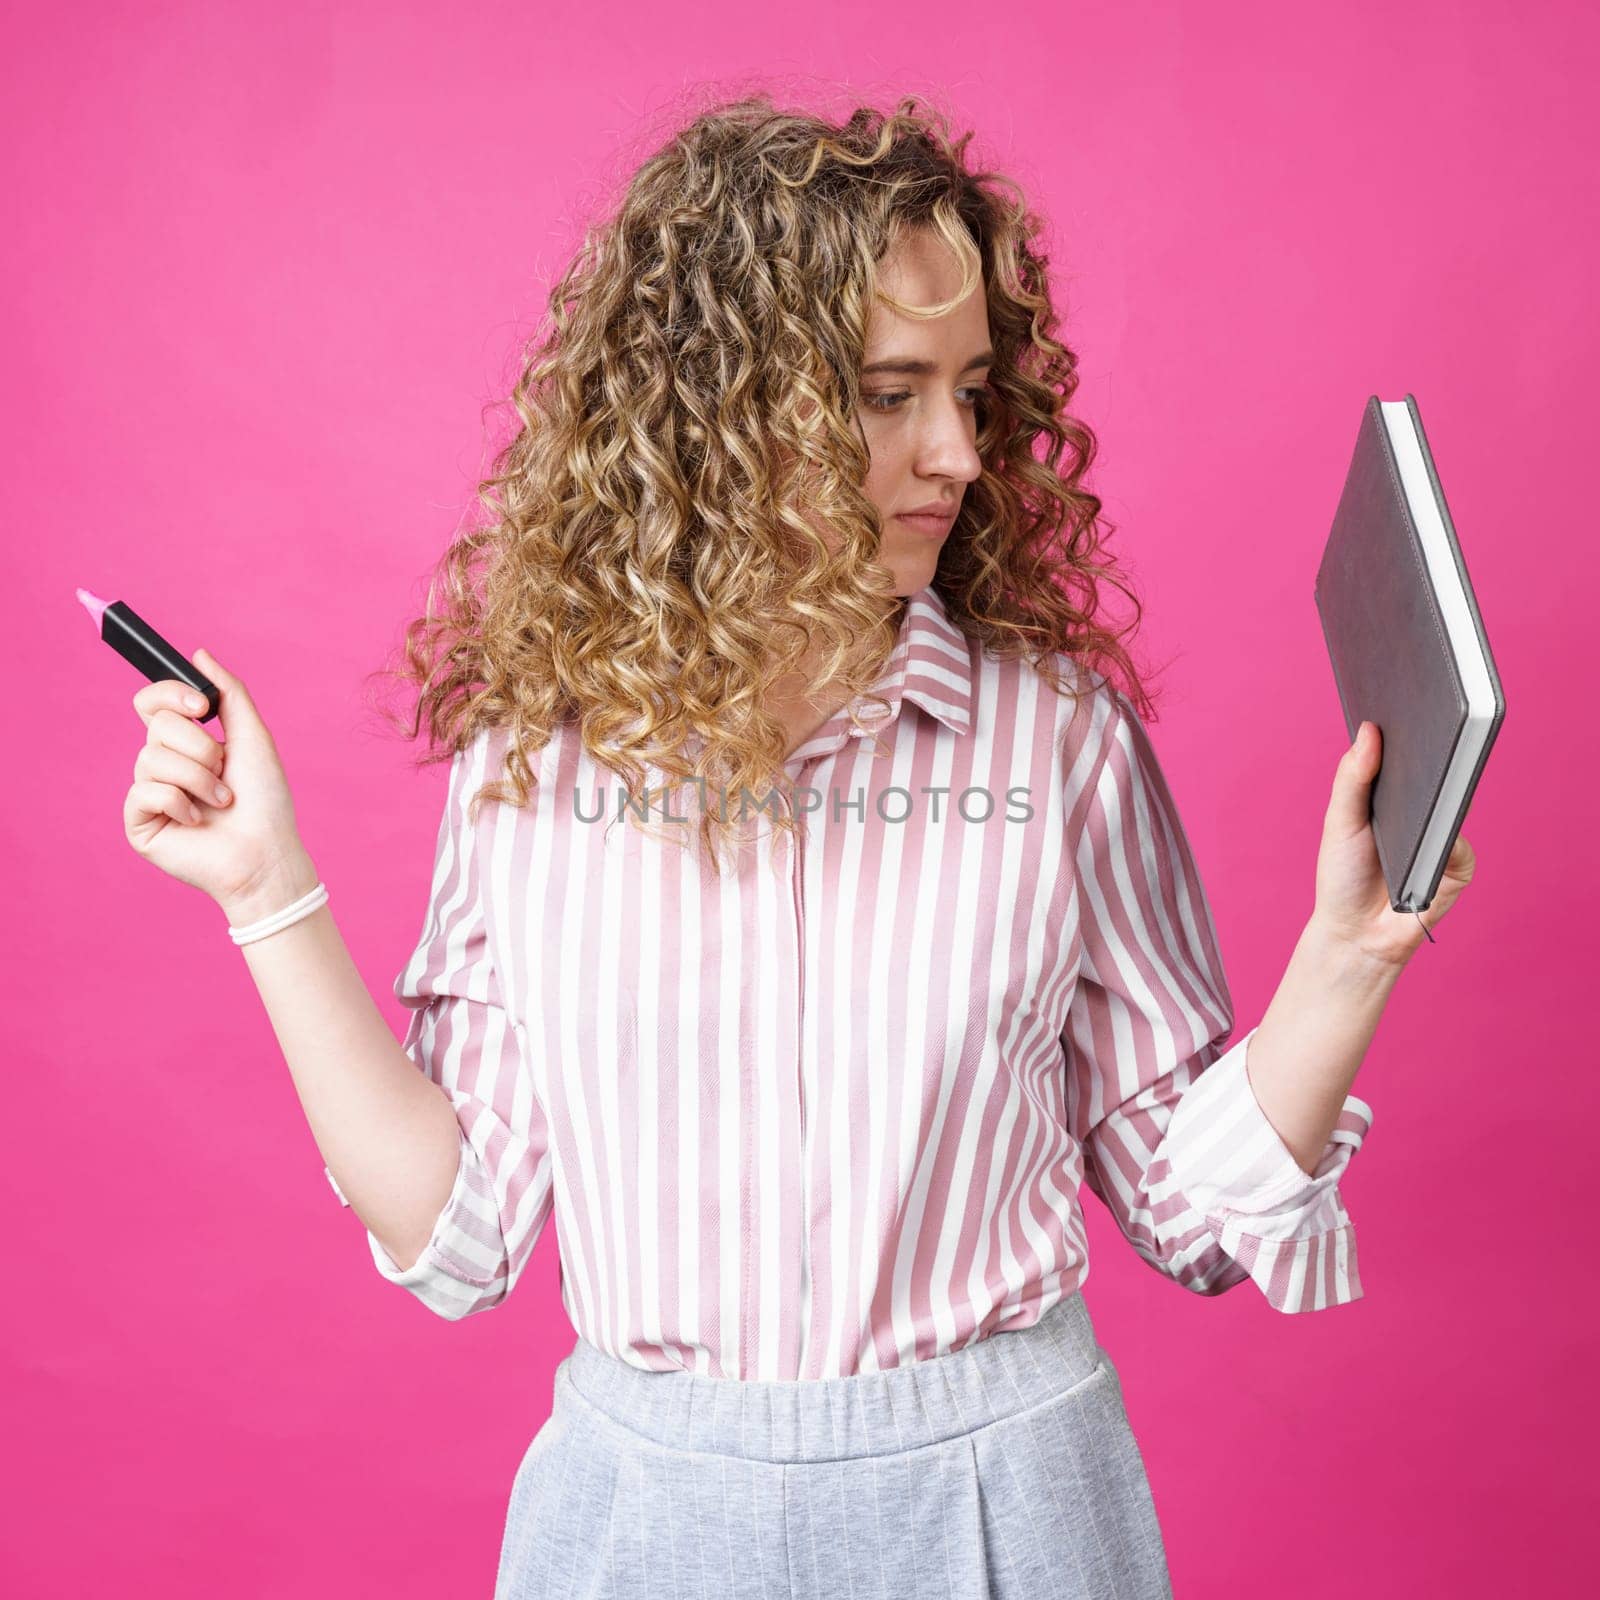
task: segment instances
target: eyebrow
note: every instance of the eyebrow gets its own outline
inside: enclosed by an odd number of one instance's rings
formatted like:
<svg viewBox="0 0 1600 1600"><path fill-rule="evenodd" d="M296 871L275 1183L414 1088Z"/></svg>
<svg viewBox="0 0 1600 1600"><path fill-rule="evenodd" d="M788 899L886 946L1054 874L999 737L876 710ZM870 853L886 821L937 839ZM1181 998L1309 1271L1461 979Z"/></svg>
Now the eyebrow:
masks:
<svg viewBox="0 0 1600 1600"><path fill-rule="evenodd" d="M931 361L906 357L890 357L864 366L860 369L863 376L875 373L896 373L920 376L934 376L938 367ZM959 371L964 373L975 368L991 365L994 360L994 353L991 348L970 359Z"/></svg>

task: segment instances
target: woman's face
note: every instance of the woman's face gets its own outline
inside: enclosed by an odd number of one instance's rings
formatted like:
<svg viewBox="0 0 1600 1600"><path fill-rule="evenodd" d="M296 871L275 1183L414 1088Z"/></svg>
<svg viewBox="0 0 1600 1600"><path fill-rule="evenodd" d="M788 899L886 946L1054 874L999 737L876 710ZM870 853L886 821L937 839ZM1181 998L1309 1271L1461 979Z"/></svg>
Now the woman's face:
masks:
<svg viewBox="0 0 1600 1600"><path fill-rule="evenodd" d="M896 594L905 597L926 586L933 578L939 554L968 485L980 475L975 408L990 365L990 332L984 289L980 281L954 309L932 320L914 320L875 300L860 377L860 424L872 458L865 491L881 513L883 532L879 558L894 573ZM949 300L960 288L961 266L935 232L921 228L885 259L880 270L881 286L907 305L920 306ZM942 514L929 520L906 516L929 506Z"/></svg>

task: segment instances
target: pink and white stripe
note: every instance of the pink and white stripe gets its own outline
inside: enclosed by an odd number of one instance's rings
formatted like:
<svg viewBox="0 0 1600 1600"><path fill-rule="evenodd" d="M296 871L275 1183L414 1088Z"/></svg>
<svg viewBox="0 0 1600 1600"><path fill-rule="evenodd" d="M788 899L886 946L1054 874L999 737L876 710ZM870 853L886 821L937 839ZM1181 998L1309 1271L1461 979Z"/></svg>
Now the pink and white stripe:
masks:
<svg viewBox="0 0 1600 1600"><path fill-rule="evenodd" d="M925 1358L1034 1319L1088 1276L1080 1193L1086 1181L1143 1259L1193 1292L1213 1295L1251 1277L1276 1309L1303 1312L1360 1298L1354 1234L1337 1182L1370 1126L1371 1107L1351 1095L1314 1177L1301 1170L1255 1101L1244 1066L1251 1030L1224 1053L1234 1018L1213 920L1191 849L1146 732L1125 696L1091 672L1078 713L1024 662L998 661L967 642L931 586L912 596L878 693L842 709L792 754L786 774L822 797L800 842L765 830L721 880L688 852L616 819L621 788L564 728L534 760L541 781L524 810L489 804L471 828L466 801L499 767L506 731L487 731L453 760L425 929L394 990L412 1012L404 1047L456 1106L462 1156L456 1184L421 1258L403 1273L369 1233L376 1268L447 1320L495 1307L511 1291L550 1215L558 1216L561 1298L580 1335L635 1365L764 1380L849 1375Z"/></svg>

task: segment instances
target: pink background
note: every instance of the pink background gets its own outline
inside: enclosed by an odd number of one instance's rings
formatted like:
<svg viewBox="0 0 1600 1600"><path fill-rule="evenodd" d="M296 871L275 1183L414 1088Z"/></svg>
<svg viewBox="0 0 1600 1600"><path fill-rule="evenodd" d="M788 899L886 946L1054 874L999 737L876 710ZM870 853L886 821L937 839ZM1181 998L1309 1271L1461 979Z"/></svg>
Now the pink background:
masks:
<svg viewBox="0 0 1600 1600"><path fill-rule="evenodd" d="M134 855L120 813L143 728L129 701L142 680L93 636L73 586L129 601L187 653L204 644L250 684L278 740L339 927L398 1033L391 983L421 924L443 769L418 778L362 698L486 461L485 417L594 203L674 124L684 88L939 95L1053 220L1055 277L1085 376L1078 404L1103 439L1094 479L1147 601L1144 658L1172 663L1155 738L1206 875L1243 1029L1260 1019L1312 904L1314 855L1344 732L1312 600L1312 579L1366 396L1418 396L1512 707L1466 827L1481 875L1399 984L1357 1083L1376 1124L1346 1183L1368 1297L1316 1316L1280 1316L1249 1283L1214 1301L1188 1295L1139 1261L1092 1199L1090 1308L1127 1385L1181 1596L1574 1593L1593 1518L1595 1033L1584 1003L1593 954L1592 723L1594 552L1596 15L1582 4L1092 5L815 4L799 29L730 2L677 8L387 4L326 7L53 4L6 24L0 121L9 160L2 307L13 595L6 621L8 1088L0 1193L12 1246L4 1337L4 1591L42 1597L158 1583L164 1595L488 1595L511 1481L573 1336L558 1302L554 1229L503 1309L451 1326L374 1273L356 1216L337 1205L251 980L215 906Z"/></svg>

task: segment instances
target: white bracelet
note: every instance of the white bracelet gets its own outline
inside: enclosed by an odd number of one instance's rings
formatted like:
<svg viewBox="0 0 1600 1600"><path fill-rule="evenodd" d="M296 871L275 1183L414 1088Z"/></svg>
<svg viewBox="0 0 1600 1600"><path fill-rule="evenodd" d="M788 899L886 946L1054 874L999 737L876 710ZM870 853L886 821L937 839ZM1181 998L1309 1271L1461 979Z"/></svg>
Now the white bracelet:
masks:
<svg viewBox="0 0 1600 1600"><path fill-rule="evenodd" d="M237 946L263 938L305 918L328 902L328 891L320 880L311 891L280 911L256 922L242 927L229 926L230 937Z"/></svg>

